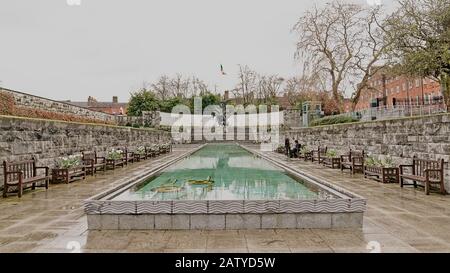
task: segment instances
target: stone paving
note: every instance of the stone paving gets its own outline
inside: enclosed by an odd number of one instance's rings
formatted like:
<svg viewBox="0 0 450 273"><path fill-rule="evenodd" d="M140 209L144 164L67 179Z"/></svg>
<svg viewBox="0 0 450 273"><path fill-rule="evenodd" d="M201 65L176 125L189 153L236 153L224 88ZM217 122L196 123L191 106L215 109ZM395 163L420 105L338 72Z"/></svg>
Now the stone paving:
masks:
<svg viewBox="0 0 450 273"><path fill-rule="evenodd" d="M450 197L437 194L425 196L422 190L407 188L402 189L396 184L382 184L365 178L361 175L353 175L299 160L288 160L283 155L270 153L271 157L303 171L312 173L368 199L368 208L364 218L364 227L360 229L347 229L257 230L179 231L158 230L146 231L88 231L82 204L82 200L124 181L192 148L192 145L180 148L176 148L172 154L130 165L130 166L66 185L52 185L48 191L40 190L26 193L21 200L14 196L0 199L0 252L99 252L230 252L234 253L247 252L369 252L372 246L376 247L376 243L368 243L374 241L379 242L382 252L450 252Z"/></svg>

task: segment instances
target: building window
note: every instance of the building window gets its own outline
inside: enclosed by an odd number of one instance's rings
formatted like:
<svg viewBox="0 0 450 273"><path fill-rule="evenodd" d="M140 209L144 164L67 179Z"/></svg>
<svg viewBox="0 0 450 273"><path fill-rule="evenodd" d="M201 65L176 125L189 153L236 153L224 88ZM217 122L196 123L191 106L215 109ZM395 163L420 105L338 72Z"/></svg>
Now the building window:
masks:
<svg viewBox="0 0 450 273"><path fill-rule="evenodd" d="M416 87L419 87L420 85L420 80L418 79L416 79Z"/></svg>
<svg viewBox="0 0 450 273"><path fill-rule="evenodd" d="M403 83L402 86L402 90L405 91L406 91L406 83Z"/></svg>
<svg viewBox="0 0 450 273"><path fill-rule="evenodd" d="M400 86L397 86L396 89L397 89L397 93L401 92L400 91Z"/></svg>

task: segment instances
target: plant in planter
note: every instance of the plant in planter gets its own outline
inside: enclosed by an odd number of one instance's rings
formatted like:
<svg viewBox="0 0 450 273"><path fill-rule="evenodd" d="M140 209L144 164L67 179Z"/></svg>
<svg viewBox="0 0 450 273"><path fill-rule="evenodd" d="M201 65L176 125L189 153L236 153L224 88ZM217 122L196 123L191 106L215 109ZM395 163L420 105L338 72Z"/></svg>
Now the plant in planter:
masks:
<svg viewBox="0 0 450 273"><path fill-rule="evenodd" d="M378 181L385 183L398 183L399 179L399 171L391 157L386 157L382 160L377 159L372 156L368 156L365 161L365 165L364 176L366 177L370 177Z"/></svg>
<svg viewBox="0 0 450 273"><path fill-rule="evenodd" d="M303 156L304 156L309 153L311 153L311 148L310 150L307 146L303 146L300 150L300 154Z"/></svg>
<svg viewBox="0 0 450 273"><path fill-rule="evenodd" d="M57 160L57 167L61 169L67 169L75 167L79 165L80 165L81 161L79 156L75 155L71 155L67 157L63 157Z"/></svg>
<svg viewBox="0 0 450 273"><path fill-rule="evenodd" d="M327 150L327 151L324 158L323 159L322 163L326 166L333 168L338 167L340 167L340 157L338 157L338 154L336 150Z"/></svg>
<svg viewBox="0 0 450 273"><path fill-rule="evenodd" d="M393 159L389 156L385 157L384 160L380 160L372 156L368 156L365 161L365 165L371 167L378 167L391 168L395 167L395 163Z"/></svg>
<svg viewBox="0 0 450 273"><path fill-rule="evenodd" d="M121 160L123 157L123 151L119 149L112 149L112 150L108 152L106 158L109 160Z"/></svg>
<svg viewBox="0 0 450 273"><path fill-rule="evenodd" d="M379 166L380 161L374 157L372 156L368 156L365 160L365 165L371 167Z"/></svg>
<svg viewBox="0 0 450 273"><path fill-rule="evenodd" d="M141 146L137 148L135 152L136 154L143 155L146 153L146 150L144 146Z"/></svg>
<svg viewBox="0 0 450 273"><path fill-rule="evenodd" d="M337 151L333 150L327 150L326 156L330 158L336 158L337 156Z"/></svg>
<svg viewBox="0 0 450 273"><path fill-rule="evenodd" d="M276 152L279 153L284 153L285 151L285 147L283 145L279 145L276 149Z"/></svg>
<svg viewBox="0 0 450 273"><path fill-rule="evenodd" d="M78 155L69 155L71 156L59 158L56 162L56 168L52 169L52 181L58 181L62 180L68 184L72 180L76 178L82 177L84 179L86 178L86 174L85 167L82 163L81 157Z"/></svg>
<svg viewBox="0 0 450 273"><path fill-rule="evenodd" d="M395 162L392 158L393 157L387 156L380 162L380 163L382 167L388 168L392 168L395 167L396 163Z"/></svg>

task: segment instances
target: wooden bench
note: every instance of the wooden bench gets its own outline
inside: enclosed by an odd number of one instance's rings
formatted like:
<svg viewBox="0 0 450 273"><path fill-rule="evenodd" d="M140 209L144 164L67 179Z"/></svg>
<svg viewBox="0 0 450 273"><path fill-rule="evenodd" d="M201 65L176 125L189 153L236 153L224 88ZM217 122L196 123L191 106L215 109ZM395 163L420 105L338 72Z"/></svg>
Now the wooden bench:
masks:
<svg viewBox="0 0 450 273"><path fill-rule="evenodd" d="M120 149L123 151L124 159L124 164L127 165L129 164L127 163L134 163L135 159L134 152L127 148L123 148L125 149Z"/></svg>
<svg viewBox="0 0 450 273"><path fill-rule="evenodd" d="M424 183L425 193L428 196L432 185L439 185L441 195L442 194L447 194L444 185L444 160L431 160L419 159L415 156L411 165L400 165L400 184L402 188L405 185L413 185L416 189L418 185L417 182ZM405 178L414 182L411 184L405 184ZM405 170L409 168L412 171L409 173L405 173Z"/></svg>
<svg viewBox="0 0 450 273"><path fill-rule="evenodd" d="M7 197L9 187L17 187L18 193L18 197L21 198L23 193L23 190L31 185L31 187L33 190L37 187L44 187L48 190L49 179L50 181L49 171L49 167L40 167L36 166L36 159L23 161L11 162L3 161L4 180L3 197ZM39 174L38 171L40 169L46 170L44 174Z"/></svg>
<svg viewBox="0 0 450 273"><path fill-rule="evenodd" d="M311 160L312 162L316 161L320 164L322 163L324 158L326 155L327 151L327 147L321 148L322 147L318 147L317 150L313 150L312 153Z"/></svg>
<svg viewBox="0 0 450 273"><path fill-rule="evenodd" d="M85 151L83 152L82 153L82 161L86 168L86 173L91 173L92 177L96 171L97 173L97 170L106 171L106 158L97 156L97 152L95 150L94 152L90 151Z"/></svg>
<svg viewBox="0 0 450 273"><path fill-rule="evenodd" d="M364 168L365 154L364 150L360 151L361 152L358 151L350 150L348 154L346 155L341 155L340 158L340 167L342 172L346 169L352 170L351 171L351 173L354 174L358 171L362 173L364 172Z"/></svg>

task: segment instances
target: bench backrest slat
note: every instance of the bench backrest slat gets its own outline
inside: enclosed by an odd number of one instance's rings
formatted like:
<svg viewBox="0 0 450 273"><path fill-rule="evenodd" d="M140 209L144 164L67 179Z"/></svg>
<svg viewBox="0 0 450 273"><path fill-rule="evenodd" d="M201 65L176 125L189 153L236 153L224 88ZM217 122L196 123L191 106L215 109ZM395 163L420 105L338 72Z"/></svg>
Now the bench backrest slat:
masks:
<svg viewBox="0 0 450 273"><path fill-rule="evenodd" d="M360 151L350 150L349 154L350 156L350 158L355 157L363 157L365 156L365 152L364 150Z"/></svg>
<svg viewBox="0 0 450 273"><path fill-rule="evenodd" d="M97 162L97 153L95 150L94 152L90 151L86 151L82 152L82 160L93 160L96 165Z"/></svg>
<svg viewBox="0 0 450 273"><path fill-rule="evenodd" d="M36 162L33 158L33 160L20 161L14 162L6 162L6 160L3 164L5 181L17 181L19 177L19 174L15 173L8 173L11 172L22 172L22 178L25 179L30 178L36 176Z"/></svg>
<svg viewBox="0 0 450 273"><path fill-rule="evenodd" d="M442 160L433 160L419 159L415 156L413 159L413 174L419 176L425 176L425 170L427 169L431 169L440 170L440 172L429 172L430 178L434 178L439 179L442 175L444 167L444 161Z"/></svg>

